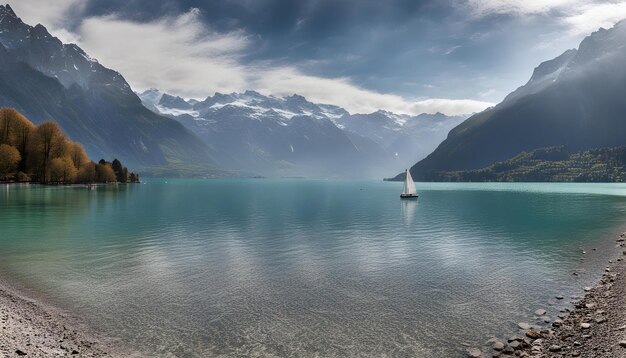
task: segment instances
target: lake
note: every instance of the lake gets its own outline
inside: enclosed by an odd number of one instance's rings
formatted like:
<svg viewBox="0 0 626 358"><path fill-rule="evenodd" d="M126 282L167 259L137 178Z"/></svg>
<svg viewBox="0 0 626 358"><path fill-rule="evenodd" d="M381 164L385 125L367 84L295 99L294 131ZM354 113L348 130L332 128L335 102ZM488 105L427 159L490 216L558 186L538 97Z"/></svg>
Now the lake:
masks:
<svg viewBox="0 0 626 358"><path fill-rule="evenodd" d="M415 183L420 197L417 201L400 201L401 183L372 181L278 180L151 180L141 184L100 187L96 190L47 186L0 186L0 276L78 314L95 329L149 355L187 357L216 356L343 356L456 357L464 351L463 343L480 347L488 338L514 333L518 321L536 322L532 312L545 307L550 318L600 276L626 218L626 184L602 184Z"/></svg>

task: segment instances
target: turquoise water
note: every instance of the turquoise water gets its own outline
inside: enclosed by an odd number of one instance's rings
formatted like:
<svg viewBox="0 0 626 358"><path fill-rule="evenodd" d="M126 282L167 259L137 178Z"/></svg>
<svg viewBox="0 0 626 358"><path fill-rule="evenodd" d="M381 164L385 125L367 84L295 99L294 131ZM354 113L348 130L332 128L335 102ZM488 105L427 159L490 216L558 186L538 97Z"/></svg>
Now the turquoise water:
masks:
<svg viewBox="0 0 626 358"><path fill-rule="evenodd" d="M551 316L601 274L617 232L626 219L626 184L418 184L419 201L400 201L401 183L366 181L250 180L148 180L146 184L99 188L96 192L78 188L0 186L0 275L81 315L94 328L150 355L187 357L206 356L379 356L458 357L465 342L476 346L493 336L513 332L517 321L533 321L532 311L542 306ZM554 295L565 294L564 302L556 302Z"/></svg>

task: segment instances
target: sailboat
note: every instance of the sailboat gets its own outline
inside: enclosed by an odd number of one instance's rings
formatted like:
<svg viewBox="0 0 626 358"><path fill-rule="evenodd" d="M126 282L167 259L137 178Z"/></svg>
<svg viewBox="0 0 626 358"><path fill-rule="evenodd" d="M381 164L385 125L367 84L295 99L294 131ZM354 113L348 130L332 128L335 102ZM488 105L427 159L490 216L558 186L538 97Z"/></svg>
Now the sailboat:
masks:
<svg viewBox="0 0 626 358"><path fill-rule="evenodd" d="M408 169L405 172L405 180L404 184L403 191L400 196L401 199L417 199L418 197L414 183L410 173Z"/></svg>

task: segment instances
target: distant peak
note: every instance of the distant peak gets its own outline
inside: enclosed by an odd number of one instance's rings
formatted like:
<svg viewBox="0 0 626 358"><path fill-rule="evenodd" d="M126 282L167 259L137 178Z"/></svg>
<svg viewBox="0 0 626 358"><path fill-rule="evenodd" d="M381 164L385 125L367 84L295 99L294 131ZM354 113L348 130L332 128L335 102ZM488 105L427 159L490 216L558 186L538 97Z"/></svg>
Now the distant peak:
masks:
<svg viewBox="0 0 626 358"><path fill-rule="evenodd" d="M0 14L4 14L12 16L17 18L17 16L9 4L8 4L4 6L0 5Z"/></svg>
<svg viewBox="0 0 626 358"><path fill-rule="evenodd" d="M260 96L262 95L258 92L253 90L246 90L244 93L244 95L253 96Z"/></svg>
<svg viewBox="0 0 626 358"><path fill-rule="evenodd" d="M626 26L626 19L622 19L624 20L621 20L614 25L615 28L618 28Z"/></svg>
<svg viewBox="0 0 626 358"><path fill-rule="evenodd" d="M33 32L38 35L51 36L47 30L46 27L41 24L37 24L33 29Z"/></svg>

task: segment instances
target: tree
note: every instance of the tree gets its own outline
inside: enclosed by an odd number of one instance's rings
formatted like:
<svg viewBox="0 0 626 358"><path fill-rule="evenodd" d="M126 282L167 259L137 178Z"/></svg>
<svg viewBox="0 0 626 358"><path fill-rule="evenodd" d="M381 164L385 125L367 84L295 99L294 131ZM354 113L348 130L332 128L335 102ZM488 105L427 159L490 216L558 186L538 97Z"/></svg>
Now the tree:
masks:
<svg viewBox="0 0 626 358"><path fill-rule="evenodd" d="M116 177L114 172L110 164L106 163L104 164L98 164L96 167L96 171L97 181L103 183L112 183L116 182Z"/></svg>
<svg viewBox="0 0 626 358"><path fill-rule="evenodd" d="M0 144L12 144L12 136L15 125L15 115L16 111L12 109L2 109L0 112Z"/></svg>
<svg viewBox="0 0 626 358"><path fill-rule="evenodd" d="M5 178L16 170L21 158L18 150L6 144L0 144L0 180Z"/></svg>
<svg viewBox="0 0 626 358"><path fill-rule="evenodd" d="M96 182L97 178L96 165L93 161L89 161L81 166L78 172L77 177L77 181L81 183L88 183L88 184Z"/></svg>
<svg viewBox="0 0 626 358"><path fill-rule="evenodd" d="M30 147L31 149L29 155L32 155L34 166L33 171L38 175L40 180L45 183L48 181L48 175L52 159L59 157L63 157L67 150L66 139L61 129L55 122L47 121L38 126L35 131Z"/></svg>
<svg viewBox="0 0 626 358"><path fill-rule="evenodd" d="M51 181L56 182L61 182L66 184L74 182L76 178L78 172L74 165L72 161L69 157L65 157L61 158L55 158L51 160L50 166L50 170L49 177Z"/></svg>
<svg viewBox="0 0 626 358"><path fill-rule="evenodd" d="M77 170L81 170L82 166L90 162L89 157L88 157L84 148L81 143L77 142L72 142L70 149L70 155L73 163Z"/></svg>
<svg viewBox="0 0 626 358"><path fill-rule="evenodd" d="M18 114L17 123L14 134L14 145L18 150L21 154L22 158L19 165L19 170L23 171L26 170L26 165L28 158L28 144L35 129L35 126L28 120L22 116Z"/></svg>
<svg viewBox="0 0 626 358"><path fill-rule="evenodd" d="M126 183L127 179L127 177L125 173L124 172L124 168L119 160L117 158L113 160L112 164L112 168L116 176L117 181L121 183Z"/></svg>

